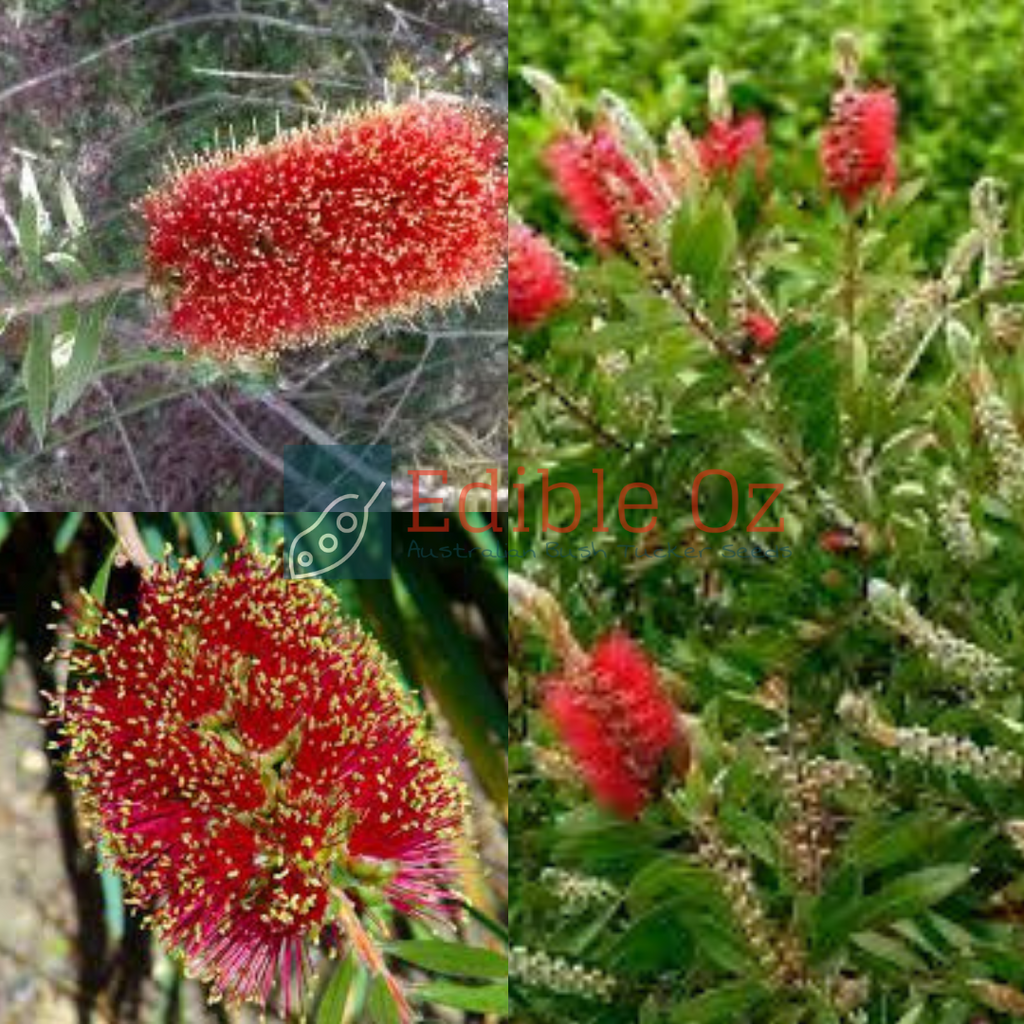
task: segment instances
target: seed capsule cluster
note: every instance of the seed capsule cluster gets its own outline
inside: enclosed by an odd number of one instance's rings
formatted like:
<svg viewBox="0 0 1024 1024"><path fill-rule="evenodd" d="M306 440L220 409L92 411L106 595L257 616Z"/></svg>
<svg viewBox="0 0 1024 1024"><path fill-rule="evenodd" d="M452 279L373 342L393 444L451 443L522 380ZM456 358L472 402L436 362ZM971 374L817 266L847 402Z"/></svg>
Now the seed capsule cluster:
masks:
<svg viewBox="0 0 1024 1024"><path fill-rule="evenodd" d="M523 947L512 947L509 966L509 977L529 986L543 988L562 995L579 996L607 1003L613 998L617 985L615 978L596 969L590 969L559 956L553 956L541 951L532 951Z"/></svg>
<svg viewBox="0 0 1024 1024"><path fill-rule="evenodd" d="M194 975L210 983L216 996L265 1003L279 978L285 1010L295 1005L306 973L305 941L322 939L330 949L341 942L337 900L361 902L370 889L402 912L433 916L449 913L454 896L456 847L464 828L465 801L455 768L443 750L426 735L419 715L391 676L379 648L354 625L340 617L335 596L317 580L286 581L276 558L236 552L221 571L206 576L199 560L157 565L143 573L135 618L87 605L78 621L71 660L74 684L57 708L64 726L67 774L80 792L87 820L126 883L128 894Z"/></svg>
<svg viewBox="0 0 1024 1024"><path fill-rule="evenodd" d="M1004 692L1015 677L1014 669L996 656L959 637L921 615L905 597L885 580L873 579L868 584L868 601L874 617L901 634L941 671L981 692Z"/></svg>
<svg viewBox="0 0 1024 1024"><path fill-rule="evenodd" d="M497 280L504 259L507 223L507 180L503 169L504 141L479 112L462 105L415 100L398 106L375 106L314 127L287 132L267 144L253 143L205 158L173 174L140 204L149 229L148 261L153 284L168 297L170 328L193 349L220 358L270 354L282 348L303 345L468 297Z"/></svg>

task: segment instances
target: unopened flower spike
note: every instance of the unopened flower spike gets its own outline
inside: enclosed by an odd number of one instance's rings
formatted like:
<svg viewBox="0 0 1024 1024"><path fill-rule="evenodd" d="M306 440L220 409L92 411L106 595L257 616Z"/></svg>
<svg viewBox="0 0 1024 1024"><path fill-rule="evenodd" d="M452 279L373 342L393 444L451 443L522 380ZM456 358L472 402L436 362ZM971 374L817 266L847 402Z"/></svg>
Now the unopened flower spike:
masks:
<svg viewBox="0 0 1024 1024"><path fill-rule="evenodd" d="M199 159L170 173L140 204L148 229L147 258L151 283L168 305L170 330L193 352L223 359L272 355L282 349L311 344L468 298L498 280L505 254L507 190L504 137L478 108L436 100L415 100L395 105L379 104L305 128L284 132L268 143L249 142Z"/></svg>
<svg viewBox="0 0 1024 1024"><path fill-rule="evenodd" d="M854 34L848 31L840 31L833 37L833 47L835 60L836 71L844 90L852 90L856 86L860 69L860 60L858 40Z"/></svg>
<svg viewBox="0 0 1024 1024"><path fill-rule="evenodd" d="M696 143L702 170L711 179L723 176L731 178L744 168L749 167L762 177L767 171L769 152L766 140L766 127L763 118L756 114L734 117L728 83L722 70L712 66L708 78L708 129Z"/></svg>
<svg viewBox="0 0 1024 1024"><path fill-rule="evenodd" d="M708 115L710 121L730 121L732 117L732 109L728 84L724 74L716 65L709 70L708 81Z"/></svg>
<svg viewBox="0 0 1024 1024"><path fill-rule="evenodd" d="M266 1005L276 987L285 1017L298 1007L309 974L308 945L318 943L331 954L353 950L371 972L386 979L403 1022L412 1014L367 925L375 903L422 918L452 919L457 907L457 852L464 832L465 796L451 757L424 730L420 715L371 639L340 615L336 597L318 580L286 580L278 558L238 551L226 555L224 568L207 574L198 558L144 568L133 617L86 604L76 622L69 655L73 683L57 705L69 778L80 795L84 818L124 882L128 896L192 974L210 985L214 998Z"/></svg>

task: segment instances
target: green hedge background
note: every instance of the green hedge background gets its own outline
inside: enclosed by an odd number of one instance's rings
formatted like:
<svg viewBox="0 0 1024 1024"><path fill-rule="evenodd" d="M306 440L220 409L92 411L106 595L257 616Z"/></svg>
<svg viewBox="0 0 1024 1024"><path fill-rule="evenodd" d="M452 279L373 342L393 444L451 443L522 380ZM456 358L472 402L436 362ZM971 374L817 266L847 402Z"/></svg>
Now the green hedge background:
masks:
<svg viewBox="0 0 1024 1024"><path fill-rule="evenodd" d="M817 130L827 114L832 73L831 38L838 29L855 30L861 42L865 78L897 87L901 114L901 171L904 178L925 176L929 215L922 229L929 253L953 239L966 222L965 194L983 173L1005 178L1018 193L1024 182L1024 5L1017 0L966 3L959 0L693 0L517 0L510 30L510 154L515 205L526 218L552 231L576 252L536 158L537 145L553 130L540 116L536 100L518 72L524 65L541 67L565 82L574 96L591 98L603 87L627 97L649 127L659 131L680 117L695 131L703 130L707 71L715 63L727 71L737 109L758 111L766 117L776 161L814 164ZM775 179L790 182L794 175L780 172Z"/></svg>

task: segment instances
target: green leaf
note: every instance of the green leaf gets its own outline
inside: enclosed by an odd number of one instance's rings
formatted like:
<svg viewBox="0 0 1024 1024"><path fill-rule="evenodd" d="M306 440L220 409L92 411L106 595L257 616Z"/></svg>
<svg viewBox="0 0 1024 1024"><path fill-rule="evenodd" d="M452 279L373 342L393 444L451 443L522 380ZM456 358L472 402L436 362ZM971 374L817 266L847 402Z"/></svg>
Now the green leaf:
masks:
<svg viewBox="0 0 1024 1024"><path fill-rule="evenodd" d="M65 554L77 533L85 514L81 511L67 513L56 532L54 540L54 553L59 556Z"/></svg>
<svg viewBox="0 0 1024 1024"><path fill-rule="evenodd" d="M694 998L678 1004L672 1011L669 1018L671 1024L731 1024L748 1018L750 1011L766 998L767 991L757 983L745 981L719 987Z"/></svg>
<svg viewBox="0 0 1024 1024"><path fill-rule="evenodd" d="M823 947L827 950L833 949L849 935L901 919L912 917L943 901L967 883L975 873L970 864L951 864L932 867L905 875L886 885L874 894L851 903L845 903L831 921L818 923L824 934Z"/></svg>
<svg viewBox="0 0 1024 1024"><path fill-rule="evenodd" d="M444 974L481 979L507 978L508 964L505 956L487 949L437 940L412 940L389 943L385 948L392 955L399 959L428 970Z"/></svg>
<svg viewBox="0 0 1024 1024"><path fill-rule="evenodd" d="M897 1024L921 1024L927 1009L927 1004L923 1002L918 1002L900 1018Z"/></svg>
<svg viewBox="0 0 1024 1024"><path fill-rule="evenodd" d="M927 970L927 964L902 941L893 937L874 932L860 932L851 937L851 943L874 957L900 972L923 972Z"/></svg>
<svg viewBox="0 0 1024 1024"><path fill-rule="evenodd" d="M89 271L79 259L67 252L55 251L45 255L44 262L61 272L73 283L81 284L88 283L91 278Z"/></svg>
<svg viewBox="0 0 1024 1024"><path fill-rule="evenodd" d="M833 466L840 444L840 422L837 398L839 371L832 337L822 333L812 333L805 325L793 325L783 329L771 359L772 374L779 387L784 414L800 432L803 449L822 469Z"/></svg>
<svg viewBox="0 0 1024 1024"><path fill-rule="evenodd" d="M34 281L41 277L41 241L45 223L45 215L34 173L30 163L26 162L22 165L21 186L21 203L18 222L18 238L20 255L28 277Z"/></svg>
<svg viewBox="0 0 1024 1024"><path fill-rule="evenodd" d="M352 1019L351 1011L358 1001L359 990L363 972L358 960L350 953L343 961L335 966L319 996L315 1017L316 1024L348 1024Z"/></svg>
<svg viewBox="0 0 1024 1024"><path fill-rule="evenodd" d="M82 312L75 336L70 358L65 366L58 372L56 384L56 395L53 412L53 421L58 420L74 407L93 379L100 360L102 334L111 306L107 303L102 303Z"/></svg>
<svg viewBox="0 0 1024 1024"><path fill-rule="evenodd" d="M13 660L15 648L15 635L13 625L8 622L0 632L0 698L3 694L5 676Z"/></svg>
<svg viewBox="0 0 1024 1024"><path fill-rule="evenodd" d="M414 994L420 1000L477 1013L488 1014L496 1014L504 1016L508 1014L508 982L479 986L468 986L446 981L436 981L416 988Z"/></svg>
<svg viewBox="0 0 1024 1024"><path fill-rule="evenodd" d="M23 381L26 389L28 418L39 445L43 446L49 421L52 380L51 348L52 338L46 331L42 322L33 318L30 328L30 339L26 351L22 368Z"/></svg>
<svg viewBox="0 0 1024 1024"><path fill-rule="evenodd" d="M373 1024L401 1024L401 1015L390 990L384 977L379 975L371 982L367 1004L367 1013Z"/></svg>
<svg viewBox="0 0 1024 1024"><path fill-rule="evenodd" d="M690 934L680 928L687 919L687 909L683 900L667 902L648 911L630 924L622 934L617 937L606 955L614 973L652 974L668 970L681 970L690 966L694 955L693 940Z"/></svg>
<svg viewBox="0 0 1024 1024"><path fill-rule="evenodd" d="M721 194L713 192L701 203L696 201L683 204L677 213L671 229L670 253L673 270L682 277L689 278L697 295L710 305L714 314L721 315L729 289L729 273L738 242L738 234L731 207Z"/></svg>
<svg viewBox="0 0 1024 1024"><path fill-rule="evenodd" d="M119 546L116 542L112 546L91 585L89 589L89 594L98 605L105 605L111 570L119 550Z"/></svg>
<svg viewBox="0 0 1024 1024"><path fill-rule="evenodd" d="M76 237L85 231L85 219L72 188L65 176L61 173L58 184L58 196L64 220L72 237Z"/></svg>

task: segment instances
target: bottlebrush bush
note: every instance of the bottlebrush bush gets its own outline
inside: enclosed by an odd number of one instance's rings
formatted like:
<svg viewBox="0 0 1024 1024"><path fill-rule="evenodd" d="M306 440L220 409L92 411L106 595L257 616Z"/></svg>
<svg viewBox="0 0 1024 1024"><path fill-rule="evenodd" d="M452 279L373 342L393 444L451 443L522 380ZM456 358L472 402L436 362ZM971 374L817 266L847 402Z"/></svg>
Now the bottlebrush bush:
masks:
<svg viewBox="0 0 1024 1024"><path fill-rule="evenodd" d="M915 228L930 215L927 182L901 179L896 131L899 84L862 78L851 38L837 39L837 80L828 121L798 145L820 168L814 186L781 178L771 119L732 110L722 76L712 73L707 134L693 135L680 123L655 140L620 98L605 92L587 116L543 72L531 72L551 125L538 156L593 249L586 261L530 258L524 265L552 279L523 291L565 300L517 322L512 357L513 458L524 486L513 546L514 604L525 624L512 659L514 892L512 977L518 1022L976 1024L1024 1017L1024 703L1024 624L1018 584L1024 567L1023 260L1008 230L1005 188L985 177L963 198L971 226L937 265L914 249ZM629 678L657 676L642 723L623 707L597 663L609 636L631 636ZM551 492L544 526L541 480L575 485ZM667 700L678 715L672 731L655 726ZM772 485L783 489L756 525Z"/></svg>

